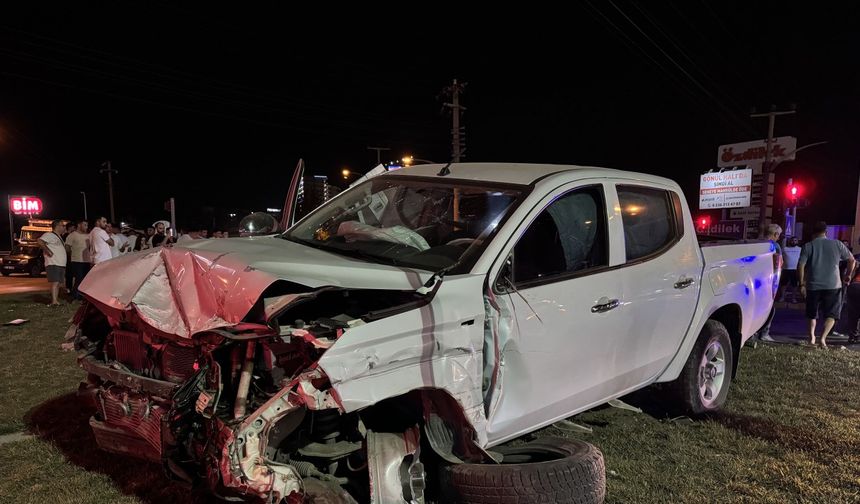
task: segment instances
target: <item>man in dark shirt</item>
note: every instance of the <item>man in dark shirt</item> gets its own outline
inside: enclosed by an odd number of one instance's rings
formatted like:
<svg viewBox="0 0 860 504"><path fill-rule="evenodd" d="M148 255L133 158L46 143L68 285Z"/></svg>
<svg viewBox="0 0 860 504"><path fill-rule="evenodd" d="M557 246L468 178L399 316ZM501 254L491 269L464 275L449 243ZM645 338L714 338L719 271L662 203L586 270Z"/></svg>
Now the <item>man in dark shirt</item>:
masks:
<svg viewBox="0 0 860 504"><path fill-rule="evenodd" d="M840 261L847 261L847 271L853 271L856 263L854 257L843 243L826 237L827 224L820 220L813 227L813 240L804 245L798 263L798 274L801 293L806 299L806 315L809 320L809 329L810 343L814 345L816 340L815 332L817 320L820 314L825 319L821 340L821 346L826 348L826 340L841 312L843 281L847 283L851 279L840 275Z"/></svg>

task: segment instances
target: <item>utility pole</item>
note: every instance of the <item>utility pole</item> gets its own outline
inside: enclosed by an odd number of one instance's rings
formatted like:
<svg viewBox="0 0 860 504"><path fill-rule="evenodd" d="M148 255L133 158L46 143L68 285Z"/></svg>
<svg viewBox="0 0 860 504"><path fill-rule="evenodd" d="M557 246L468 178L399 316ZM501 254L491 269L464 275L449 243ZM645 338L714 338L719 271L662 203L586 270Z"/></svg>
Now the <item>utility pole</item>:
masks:
<svg viewBox="0 0 860 504"><path fill-rule="evenodd" d="M111 161L109 160L101 164L104 168L100 169L100 173L108 173L109 195L110 213L111 223L116 223L115 215L114 202L112 180L112 175L115 173L119 173L111 168Z"/></svg>
<svg viewBox="0 0 860 504"><path fill-rule="evenodd" d="M390 151L391 149L387 147L373 147L369 146L368 145L367 150L372 150L376 151L377 157L377 165L381 164L381 151Z"/></svg>
<svg viewBox="0 0 860 504"><path fill-rule="evenodd" d="M766 216L769 182L772 165L772 149L774 137L775 117L783 115L794 114L795 110L776 111L776 105L771 105L771 112L763 113L754 113L749 116L753 118L768 117L768 134L766 142L766 157L762 167L761 199L759 204L760 224L760 236L763 237L766 231L767 220Z"/></svg>
<svg viewBox="0 0 860 504"><path fill-rule="evenodd" d="M465 127L460 126L461 114L467 109L460 104L460 96L463 92L467 83L460 83L455 78L452 85L445 88L442 92L451 97L451 102L444 103L444 106L450 109L452 116L452 162L460 162L466 150L465 143Z"/></svg>
<svg viewBox="0 0 860 504"><path fill-rule="evenodd" d="M9 209L8 208L9 220L10 246L10 251L14 251L15 247L14 248L15 243L14 232L14 226L12 214L12 208L11 195L7 195L7 202Z"/></svg>
<svg viewBox="0 0 860 504"><path fill-rule="evenodd" d="M83 197L84 220L84 221L88 221L87 208L86 192L82 191L80 191Z"/></svg>

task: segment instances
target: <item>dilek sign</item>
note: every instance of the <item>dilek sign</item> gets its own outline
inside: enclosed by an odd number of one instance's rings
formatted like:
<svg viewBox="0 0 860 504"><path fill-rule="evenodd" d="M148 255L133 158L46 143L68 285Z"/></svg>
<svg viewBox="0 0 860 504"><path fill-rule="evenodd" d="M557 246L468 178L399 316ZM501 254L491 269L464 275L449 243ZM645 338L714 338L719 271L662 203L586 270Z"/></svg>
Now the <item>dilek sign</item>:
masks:
<svg viewBox="0 0 860 504"><path fill-rule="evenodd" d="M718 148L718 155L717 166L721 168L761 164L766 160L767 148L767 141L763 139L754 141L723 145ZM771 159L776 160L787 161L794 160L797 147L797 138L789 136L774 138L771 147Z"/></svg>
<svg viewBox="0 0 860 504"><path fill-rule="evenodd" d="M31 215L40 214L43 209L43 204L40 198L29 196L9 196L9 208L11 213L17 215Z"/></svg>

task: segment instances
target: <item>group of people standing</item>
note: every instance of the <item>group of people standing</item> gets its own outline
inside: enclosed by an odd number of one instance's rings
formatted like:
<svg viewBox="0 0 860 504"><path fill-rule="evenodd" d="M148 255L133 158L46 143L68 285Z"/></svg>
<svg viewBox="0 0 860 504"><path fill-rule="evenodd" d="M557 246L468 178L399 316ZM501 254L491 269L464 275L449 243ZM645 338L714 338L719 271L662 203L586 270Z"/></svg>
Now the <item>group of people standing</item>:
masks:
<svg viewBox="0 0 860 504"><path fill-rule="evenodd" d="M849 293L860 294L852 288L857 261L845 242L827 238L827 224L821 220L813 225L812 238L801 247L796 237L790 238L784 248L778 245L782 230L776 223L768 226L767 235L783 259L781 282L777 300L784 300L790 290L792 301L797 301L798 294L805 302L805 314L808 321L808 344L813 345L819 342L820 347L827 348L827 337L833 334L837 321L848 336L849 342L854 342L857 337L860 318L860 307L849 306L844 318L842 312L846 300L850 304L855 297L860 301L860 296L845 295ZM768 334L775 312L774 307L766 324L759 332L758 336L761 341L771 342L776 341ZM824 320L820 339L816 334L819 320Z"/></svg>
<svg viewBox="0 0 860 504"><path fill-rule="evenodd" d="M160 221L147 228L145 235L128 228L122 229L114 223L109 223L106 217L100 217L94 221L92 231L87 220L64 224L64 221L56 220L52 222L52 230L43 234L39 239L38 243L44 254L44 262L48 281L51 285L52 306L59 304L58 297L61 286L76 299L80 299L78 287L92 266L130 252L144 250L162 246L168 246L174 243L173 237L167 233L165 223ZM205 238L200 232L186 238ZM220 237L227 234L219 232Z"/></svg>

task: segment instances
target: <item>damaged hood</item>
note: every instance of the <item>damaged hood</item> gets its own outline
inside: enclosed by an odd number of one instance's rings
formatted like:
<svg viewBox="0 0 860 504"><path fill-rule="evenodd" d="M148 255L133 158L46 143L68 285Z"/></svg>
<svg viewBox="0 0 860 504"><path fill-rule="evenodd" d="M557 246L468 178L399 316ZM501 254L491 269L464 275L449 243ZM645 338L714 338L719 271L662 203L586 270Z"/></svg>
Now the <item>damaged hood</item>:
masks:
<svg viewBox="0 0 860 504"><path fill-rule="evenodd" d="M323 251L275 237L267 236L254 238L195 240L173 246L124 255L98 265L85 277L79 289L89 300L97 304L107 315L120 318L123 311L134 311L145 323L162 332L188 338L199 332L237 324L248 314L266 288L281 279L313 288L325 286L371 289L414 290L430 277L431 272L367 262Z"/></svg>

